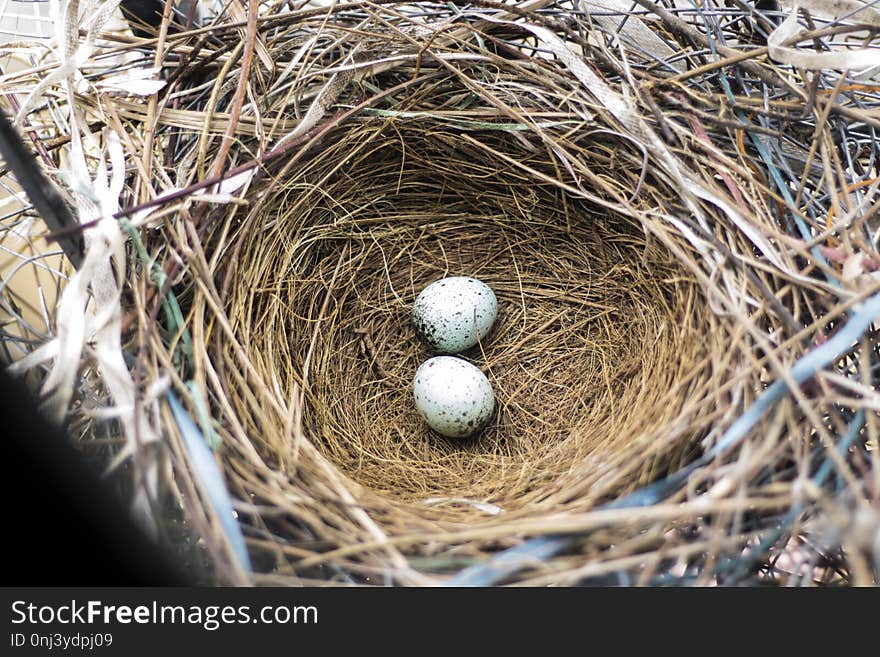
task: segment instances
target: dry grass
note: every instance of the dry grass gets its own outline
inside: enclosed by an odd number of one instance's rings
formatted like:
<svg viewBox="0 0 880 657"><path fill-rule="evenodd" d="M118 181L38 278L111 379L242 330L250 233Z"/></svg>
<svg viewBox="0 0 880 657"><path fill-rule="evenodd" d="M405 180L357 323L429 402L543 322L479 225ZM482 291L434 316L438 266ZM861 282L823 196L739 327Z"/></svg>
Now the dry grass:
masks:
<svg viewBox="0 0 880 657"><path fill-rule="evenodd" d="M675 16L646 1L654 15L635 14L679 56L660 65L626 32L617 41L607 21L547 1L504 6L487 0L474 9L361 2L266 16L143 40L118 37L119 50L143 49L166 66L167 86L147 103L86 92L75 100L100 129L120 135L129 166L121 214L135 219L142 248L130 248L124 293L126 352L140 390L165 376L217 449L255 571L241 574L167 409L162 411L163 491L174 493L207 546L219 581L434 584L530 537L566 535L565 549L526 561L497 580L526 584L623 583L655 584L812 583L774 565L795 535L804 572L842 551L833 583L863 584L877 581L880 478L874 364L878 354L873 326L804 380L795 364L819 349L880 290L876 277L876 82L795 70L768 59L761 34L773 14L745 16L714 7ZM412 373L428 354L410 326L411 302L428 281L457 274L477 276L495 289L502 315L493 334L466 356L486 371L500 403L490 426L469 442L440 439L420 423L411 398ZM668 486L649 506L615 507L613 502L658 480ZM234 174L241 184L201 203L195 194ZM715 58L707 48L706 21L727 41ZM841 27L821 25L813 33L833 44ZM775 393L774 380L792 383L787 394ZM25 87L38 75L7 81Z"/></svg>

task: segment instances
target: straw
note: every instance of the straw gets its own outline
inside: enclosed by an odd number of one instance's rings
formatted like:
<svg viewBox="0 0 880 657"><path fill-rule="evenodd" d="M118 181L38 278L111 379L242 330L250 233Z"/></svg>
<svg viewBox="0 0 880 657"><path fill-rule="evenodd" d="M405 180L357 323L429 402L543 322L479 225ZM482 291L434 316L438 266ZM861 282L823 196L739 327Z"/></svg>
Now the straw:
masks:
<svg viewBox="0 0 880 657"><path fill-rule="evenodd" d="M131 459L153 474L147 490L160 527L164 502L186 514L221 583L348 585L507 584L783 585L876 583L880 557L869 537L880 527L876 316L880 315L876 76L863 65L877 54L876 13L850 5L841 12L819 1L771 10L740 3L481 1L466 4L361 1L292 9L285 3L241 4L146 38L79 25L88 58L65 60L59 45L0 79L0 97L15 96L60 189L82 195L65 168L81 141L98 182L104 141L124 150L125 180L113 213L78 217L80 227L50 227L53 239L67 239L119 221L130 249L119 267L120 357L131 370L136 404L115 408L101 370L42 359L54 348L54 302L25 310L13 285L0 288L11 324L5 350L37 387L48 377L74 382L66 417L84 442L123 430L106 417L140 418L164 438L106 455L115 468ZM465 358L484 369L499 406L485 431L465 442L432 434L415 411L411 388L415 368L431 355L410 324L413 299L427 284L445 275L472 275L491 285L499 301L499 323ZM35 274L41 261L12 237L35 244L47 231L12 200L7 232L16 277ZM823 564L834 553L834 567L797 571L785 563ZM56 79L75 65L86 85ZM80 363L89 364L87 321Z"/></svg>

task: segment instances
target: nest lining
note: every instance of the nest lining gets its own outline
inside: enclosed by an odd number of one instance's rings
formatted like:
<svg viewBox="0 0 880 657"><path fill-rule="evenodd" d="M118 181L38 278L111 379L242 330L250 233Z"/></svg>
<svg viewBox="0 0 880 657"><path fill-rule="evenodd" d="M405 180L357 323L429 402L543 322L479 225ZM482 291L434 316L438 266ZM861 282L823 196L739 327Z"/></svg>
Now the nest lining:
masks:
<svg viewBox="0 0 880 657"><path fill-rule="evenodd" d="M600 497L636 486L681 461L695 436L668 431L687 401L683 387L698 386L707 346L705 308L693 279L631 219L591 207L551 184L535 184L492 159L477 159L447 134L423 135L417 122L387 122L350 131L316 161L289 172L253 226L240 230L233 286L226 303L234 324L266 381L274 381L279 406L301 395L303 434L331 463L366 492L418 516L461 522L485 511L484 503L507 512L589 507ZM411 386L415 369L432 354L411 327L412 302L426 284L446 275L472 275L492 286L499 300L499 321L486 341L462 354L490 376L498 406L489 426L469 440L448 439L431 432L415 411ZM281 435L287 427L262 425L269 458L296 471L289 439ZM515 158L526 157L517 141L490 135L495 147ZM349 150L342 168L336 158L343 147ZM627 482L610 483L623 467Z"/></svg>

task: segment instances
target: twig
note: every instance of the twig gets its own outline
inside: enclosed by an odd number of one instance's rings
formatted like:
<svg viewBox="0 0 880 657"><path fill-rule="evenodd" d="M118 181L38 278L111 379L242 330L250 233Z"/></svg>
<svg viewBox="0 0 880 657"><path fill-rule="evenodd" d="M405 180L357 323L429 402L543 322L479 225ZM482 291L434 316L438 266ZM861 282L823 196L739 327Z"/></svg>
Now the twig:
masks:
<svg viewBox="0 0 880 657"><path fill-rule="evenodd" d="M370 335L370 330L366 328L357 328L352 331L356 334L361 336L361 343L363 352L378 375L381 379L386 380L390 378L388 372L384 367L380 356Z"/></svg>

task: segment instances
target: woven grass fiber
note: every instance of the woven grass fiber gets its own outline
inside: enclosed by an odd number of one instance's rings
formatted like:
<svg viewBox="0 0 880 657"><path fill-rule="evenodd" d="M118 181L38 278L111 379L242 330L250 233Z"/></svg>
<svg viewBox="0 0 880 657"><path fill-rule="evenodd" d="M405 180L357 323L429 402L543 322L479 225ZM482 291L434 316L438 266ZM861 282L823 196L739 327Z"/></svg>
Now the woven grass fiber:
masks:
<svg viewBox="0 0 880 657"><path fill-rule="evenodd" d="M91 181L125 170L118 188L98 189L95 213L80 218L86 237L105 226L107 262L116 257L117 292L81 305L82 315L116 307L124 371L117 375L86 334L62 414L89 451L105 460L159 536L180 531L200 539L205 581L253 584L497 584L796 585L877 583L880 560L880 470L877 441L876 232L878 83L855 67L799 59L805 55L876 53L876 10L834 15L739 3L481 1L469 3L352 2L282 11L282 3L235 3L200 27L163 29L151 39L100 30L81 11L71 40L96 39L81 83L55 59L3 78L7 93L19 93L19 123L36 129L60 169L73 168L80 136ZM485 430L464 441L431 432L415 411L411 386L416 367L431 355L411 326L412 301L429 282L454 274L478 277L494 289L500 305L495 330L462 356L484 370L494 388L497 409ZM154 66L161 88L145 92L130 81L107 87L108 77ZM220 496L198 454L210 444L226 486ZM38 381L64 364L43 357ZM108 283L87 262L84 284ZM88 194L56 177L74 199ZM807 35L787 31L792 14Z"/></svg>

